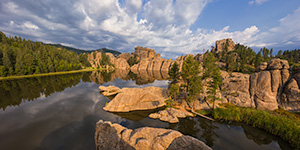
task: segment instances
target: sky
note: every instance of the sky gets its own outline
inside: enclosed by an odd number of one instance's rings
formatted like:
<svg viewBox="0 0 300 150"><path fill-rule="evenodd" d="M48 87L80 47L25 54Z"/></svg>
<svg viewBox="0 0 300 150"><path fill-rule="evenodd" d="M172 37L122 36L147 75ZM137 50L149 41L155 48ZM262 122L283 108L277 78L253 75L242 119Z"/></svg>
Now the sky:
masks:
<svg viewBox="0 0 300 150"><path fill-rule="evenodd" d="M20 36L33 41L40 41L46 43L59 43L64 45L87 50L103 48L104 47L122 52L134 52L135 46L140 46L152 48L164 58L174 58L181 55L202 53L215 45L215 41L227 38L231 38L236 42L250 47L257 51L263 47L274 48L275 52L279 50L294 49L300 49L300 0L37 0L0 0L0 31L4 32L7 36Z"/></svg>

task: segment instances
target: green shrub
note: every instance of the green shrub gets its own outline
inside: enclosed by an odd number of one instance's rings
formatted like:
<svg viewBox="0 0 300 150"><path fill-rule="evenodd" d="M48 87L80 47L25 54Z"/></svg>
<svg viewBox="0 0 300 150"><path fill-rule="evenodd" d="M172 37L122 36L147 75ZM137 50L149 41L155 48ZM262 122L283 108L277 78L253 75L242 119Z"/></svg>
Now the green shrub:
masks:
<svg viewBox="0 0 300 150"><path fill-rule="evenodd" d="M219 119L229 121L231 120L240 122L244 122L255 127L263 129L272 134L275 135L279 136L290 143L291 145L297 149L300 149L300 117L297 115L281 109L274 111L267 111L259 110L251 108L246 108L234 106L230 104L226 104L224 108L218 108L213 111L213 115L215 119Z"/></svg>

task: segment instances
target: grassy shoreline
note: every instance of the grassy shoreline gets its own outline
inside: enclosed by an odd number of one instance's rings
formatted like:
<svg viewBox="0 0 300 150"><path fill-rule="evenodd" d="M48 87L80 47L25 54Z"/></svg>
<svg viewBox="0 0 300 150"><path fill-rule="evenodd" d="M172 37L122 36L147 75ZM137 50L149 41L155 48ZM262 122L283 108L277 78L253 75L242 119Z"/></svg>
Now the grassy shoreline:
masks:
<svg viewBox="0 0 300 150"><path fill-rule="evenodd" d="M274 135L276 135L287 141L296 149L300 149L300 119L299 115L280 109L273 111L267 111L259 110L251 108L247 108L235 106L229 104L222 108L218 108L214 110L212 114L215 119L223 120L228 121L232 121L243 122L247 124L264 130Z"/></svg>
<svg viewBox="0 0 300 150"><path fill-rule="evenodd" d="M3 80L11 80L15 79L30 78L36 77L47 76L56 75L69 74L83 72L88 72L98 70L106 70L104 69L103 69L99 68L101 69L87 68L89 69L75 70L70 71L54 72L46 73L38 74L24 75L16 76L0 77L0 81Z"/></svg>

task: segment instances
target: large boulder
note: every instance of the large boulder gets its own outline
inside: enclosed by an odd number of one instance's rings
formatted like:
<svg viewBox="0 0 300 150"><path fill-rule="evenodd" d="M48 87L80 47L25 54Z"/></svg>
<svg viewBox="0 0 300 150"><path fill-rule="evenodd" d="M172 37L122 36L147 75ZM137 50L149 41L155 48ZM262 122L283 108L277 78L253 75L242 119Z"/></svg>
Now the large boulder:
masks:
<svg viewBox="0 0 300 150"><path fill-rule="evenodd" d="M165 100L168 99L168 90L163 88L157 87L148 87L144 88L125 88L121 89L121 90L103 109L107 111L114 112L127 112L137 110L146 110L153 109L164 106L165 104Z"/></svg>
<svg viewBox="0 0 300 150"><path fill-rule="evenodd" d="M126 60L127 59L121 58L117 58L114 63L115 67L115 68L119 69L128 70L130 67Z"/></svg>
<svg viewBox="0 0 300 150"><path fill-rule="evenodd" d="M262 72L255 73L250 75L250 88L251 100L255 102L257 110L258 109L269 110L273 110L278 109L278 107L277 98L276 100L277 93L272 91L271 74L269 71L260 71Z"/></svg>
<svg viewBox="0 0 300 150"><path fill-rule="evenodd" d="M268 65L267 70L276 70L285 69L289 69L289 65L287 60L283 60L278 58L275 58L273 59L268 62Z"/></svg>
<svg viewBox="0 0 300 150"><path fill-rule="evenodd" d="M280 106L287 110L294 111L300 111L300 90L297 81L293 78L292 78L287 85L286 85L282 95L281 96L281 101Z"/></svg>
<svg viewBox="0 0 300 150"><path fill-rule="evenodd" d="M155 128L147 127L139 128L134 130L126 128L118 124L113 124L107 121L104 122L101 120L97 122L96 126L95 139L96 149L99 150L105 149L110 150L163 150L167 149L174 150L188 149L197 150L210 150L212 149L201 141L192 137L183 135L180 132L168 129Z"/></svg>
<svg viewBox="0 0 300 150"><path fill-rule="evenodd" d="M253 101L252 102L250 98L249 87L250 83L249 78L251 77L247 74L239 73L234 73L236 72L229 74L228 78L227 76L224 72L225 80L224 78L223 83L220 87L222 88L220 89L224 91L223 93L229 102L235 105L243 107L255 107L255 105Z"/></svg>

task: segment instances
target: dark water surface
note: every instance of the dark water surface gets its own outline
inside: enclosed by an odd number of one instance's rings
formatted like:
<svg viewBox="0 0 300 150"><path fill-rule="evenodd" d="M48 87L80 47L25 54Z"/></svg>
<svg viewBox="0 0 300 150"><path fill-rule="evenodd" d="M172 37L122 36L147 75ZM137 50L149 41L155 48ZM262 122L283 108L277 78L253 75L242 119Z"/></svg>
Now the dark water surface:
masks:
<svg viewBox="0 0 300 150"><path fill-rule="evenodd" d="M161 77L160 80L155 80L153 75L141 76L126 72L120 73L91 72L89 73L82 73L24 79L0 81L0 150L16 150L47 149L51 150L56 149L60 149L65 150L72 149L95 150L94 139L95 125L98 120L106 120L117 123L132 129L147 126L174 129L202 140L214 149L247 150L256 149L266 150L287 149L291 149L288 143L279 138L259 129L240 123L212 122L198 117L181 119L179 124L171 124L157 120L148 118L147 115L153 111L139 111L127 113L111 113L107 112L102 109L109 100L108 98L101 95L98 88L101 85L114 85L120 87L139 87L152 86L167 87L168 82Z"/></svg>

